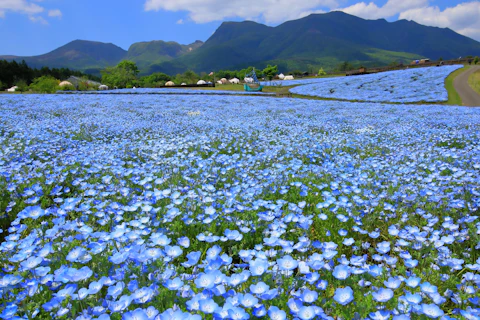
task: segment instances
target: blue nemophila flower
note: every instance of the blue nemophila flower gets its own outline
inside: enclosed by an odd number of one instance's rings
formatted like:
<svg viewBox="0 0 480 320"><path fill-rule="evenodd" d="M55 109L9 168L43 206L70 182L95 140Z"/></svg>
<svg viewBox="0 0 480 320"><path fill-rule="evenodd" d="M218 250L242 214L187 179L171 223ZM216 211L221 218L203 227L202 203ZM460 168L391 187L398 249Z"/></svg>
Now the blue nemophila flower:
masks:
<svg viewBox="0 0 480 320"><path fill-rule="evenodd" d="M336 279L343 280L347 279L350 276L351 272L349 267L344 265L337 265L334 269L334 270L332 274Z"/></svg>
<svg viewBox="0 0 480 320"><path fill-rule="evenodd" d="M282 320L286 319L286 312L282 310L275 306L271 306L268 310L268 314L271 320Z"/></svg>
<svg viewBox="0 0 480 320"><path fill-rule="evenodd" d="M31 257L26 260L20 263L21 266L23 270L29 270L34 268L38 266L43 260L41 257Z"/></svg>
<svg viewBox="0 0 480 320"><path fill-rule="evenodd" d="M214 287L215 283L215 277L213 273L207 273L209 274L201 273L195 280L195 284L198 286L196 287L210 289Z"/></svg>
<svg viewBox="0 0 480 320"><path fill-rule="evenodd" d="M30 218L33 219L37 219L40 217L44 216L46 213L40 206L32 206L26 208L19 213L18 212L18 217L22 219Z"/></svg>
<svg viewBox="0 0 480 320"><path fill-rule="evenodd" d="M437 305L433 304L422 304L421 307L421 312L428 317L434 319L442 317L444 314L444 313Z"/></svg>
<svg viewBox="0 0 480 320"><path fill-rule="evenodd" d="M353 301L354 297L353 294L353 290L348 286L344 288L337 288L334 295L333 299L338 303L342 305L344 305L348 304Z"/></svg>
<svg viewBox="0 0 480 320"><path fill-rule="evenodd" d="M145 311L145 310L139 308L133 311L127 312L123 314L122 319L129 320L149 320L149 317Z"/></svg>
<svg viewBox="0 0 480 320"><path fill-rule="evenodd" d="M212 299L203 299L199 301L199 310L207 314L212 314L218 310L219 308L218 304Z"/></svg>
<svg viewBox="0 0 480 320"><path fill-rule="evenodd" d="M250 260L249 263L249 269L252 275L255 276L260 276L267 271L267 270L269 266L268 261L263 259L257 259L253 260Z"/></svg>
<svg viewBox="0 0 480 320"><path fill-rule="evenodd" d="M315 309L311 306L302 306L298 312L297 314L300 319L304 320L308 320L312 319L317 316L316 315Z"/></svg>
<svg viewBox="0 0 480 320"><path fill-rule="evenodd" d="M386 302L393 298L394 292L390 289L381 288L376 292L372 292L372 295L375 301L382 302Z"/></svg>
<svg viewBox="0 0 480 320"><path fill-rule="evenodd" d="M289 255L287 255L282 258L277 260L277 263L280 269L281 270L290 271L298 267L298 261L293 258Z"/></svg>

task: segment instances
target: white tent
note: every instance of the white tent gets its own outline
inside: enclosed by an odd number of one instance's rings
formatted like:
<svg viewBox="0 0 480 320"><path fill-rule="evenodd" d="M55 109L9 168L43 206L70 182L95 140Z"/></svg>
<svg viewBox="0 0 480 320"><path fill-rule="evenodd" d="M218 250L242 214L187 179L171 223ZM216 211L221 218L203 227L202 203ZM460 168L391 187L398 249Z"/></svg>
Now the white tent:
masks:
<svg viewBox="0 0 480 320"><path fill-rule="evenodd" d="M71 82L67 81L63 81L62 82L61 81L59 85L60 87L67 86L73 86L73 84Z"/></svg>
<svg viewBox="0 0 480 320"><path fill-rule="evenodd" d="M240 80L236 78L234 78L228 81L232 84L239 84L240 82Z"/></svg>
<svg viewBox="0 0 480 320"><path fill-rule="evenodd" d="M228 82L229 81L225 78L223 78L221 79L220 80L222 84L227 84Z"/></svg>
<svg viewBox="0 0 480 320"><path fill-rule="evenodd" d="M221 84L219 85L225 84L220 80L216 82L218 83L216 84Z"/></svg>
<svg viewBox="0 0 480 320"><path fill-rule="evenodd" d="M294 77L291 75L287 75L289 76L285 76L284 79L285 80L294 80Z"/></svg>
<svg viewBox="0 0 480 320"><path fill-rule="evenodd" d="M254 79L250 77L245 77L244 80L245 83L253 83L254 81Z"/></svg>
<svg viewBox="0 0 480 320"><path fill-rule="evenodd" d="M165 83L165 86L175 86L175 83L173 81L169 81Z"/></svg>
<svg viewBox="0 0 480 320"><path fill-rule="evenodd" d="M278 75L278 77L280 80L284 80L285 76L282 72L281 74Z"/></svg>
<svg viewBox="0 0 480 320"><path fill-rule="evenodd" d="M188 84L184 83L181 83L181 86L186 86Z"/></svg>
<svg viewBox="0 0 480 320"><path fill-rule="evenodd" d="M7 88L7 92L15 92L16 90L17 88L18 90L18 86L14 86L12 87L8 89Z"/></svg>
<svg viewBox="0 0 480 320"><path fill-rule="evenodd" d="M110 88L106 85L101 85L97 88L100 90L107 90Z"/></svg>
<svg viewBox="0 0 480 320"><path fill-rule="evenodd" d="M203 85L208 84L203 80L199 80L197 83L197 85Z"/></svg>

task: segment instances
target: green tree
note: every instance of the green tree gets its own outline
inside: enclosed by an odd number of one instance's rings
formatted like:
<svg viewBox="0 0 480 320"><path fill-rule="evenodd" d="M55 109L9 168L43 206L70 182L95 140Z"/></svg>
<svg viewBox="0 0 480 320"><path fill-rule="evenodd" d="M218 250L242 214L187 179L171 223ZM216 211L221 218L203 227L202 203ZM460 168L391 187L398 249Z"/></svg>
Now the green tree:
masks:
<svg viewBox="0 0 480 320"><path fill-rule="evenodd" d="M43 77L36 78L30 86L30 87L34 92L41 93L55 93L58 89L59 91L59 80L56 79L50 76L41 76Z"/></svg>
<svg viewBox="0 0 480 320"><path fill-rule="evenodd" d="M22 92L26 92L28 89L28 85L26 81L22 79L18 81L17 81L15 85L19 88L16 89L16 91Z"/></svg>
<svg viewBox="0 0 480 320"><path fill-rule="evenodd" d="M475 65L478 64L479 60L479 58L477 55L474 59L474 63Z"/></svg>
<svg viewBox="0 0 480 320"><path fill-rule="evenodd" d="M1 82L3 81L0 81L0 91L3 91L4 90L6 86Z"/></svg>
<svg viewBox="0 0 480 320"><path fill-rule="evenodd" d="M328 74L323 70L325 69L321 68L320 68L318 72L318 76L324 76Z"/></svg>
<svg viewBox="0 0 480 320"><path fill-rule="evenodd" d="M127 60L123 60L115 67L110 67L102 70L102 82L111 87L125 88L132 87L138 85L138 81L137 76L139 71L138 68L134 62Z"/></svg>
<svg viewBox="0 0 480 320"><path fill-rule="evenodd" d="M151 88L163 86L165 83L171 80L171 77L164 73L158 72L152 74L148 76L145 76L140 79L140 83L141 83L143 87L151 87Z"/></svg>
<svg viewBox="0 0 480 320"><path fill-rule="evenodd" d="M355 69L353 65L347 61L343 61L345 62L339 64L336 69L339 71L347 71Z"/></svg>
<svg viewBox="0 0 480 320"><path fill-rule="evenodd" d="M278 67L277 65L273 66L269 65L264 69L262 70L263 74L268 80L272 80L278 73Z"/></svg>

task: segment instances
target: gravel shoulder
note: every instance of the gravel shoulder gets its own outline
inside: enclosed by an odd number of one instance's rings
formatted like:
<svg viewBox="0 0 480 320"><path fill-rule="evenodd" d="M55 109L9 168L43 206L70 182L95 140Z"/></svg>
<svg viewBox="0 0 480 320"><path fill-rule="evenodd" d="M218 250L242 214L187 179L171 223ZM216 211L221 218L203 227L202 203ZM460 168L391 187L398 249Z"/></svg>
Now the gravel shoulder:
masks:
<svg viewBox="0 0 480 320"><path fill-rule="evenodd" d="M457 91L461 98L463 106L480 107L480 95L471 88L468 82L468 80L471 74L479 70L480 70L480 66L473 66L455 78L454 83L455 90Z"/></svg>

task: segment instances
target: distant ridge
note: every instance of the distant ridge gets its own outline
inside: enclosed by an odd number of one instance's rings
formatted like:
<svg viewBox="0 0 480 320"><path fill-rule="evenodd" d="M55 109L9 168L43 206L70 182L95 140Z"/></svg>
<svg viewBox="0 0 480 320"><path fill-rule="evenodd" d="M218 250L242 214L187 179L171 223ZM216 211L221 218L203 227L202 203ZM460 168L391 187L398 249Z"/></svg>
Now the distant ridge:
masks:
<svg viewBox="0 0 480 320"><path fill-rule="evenodd" d="M262 68L267 64L277 64L283 72L296 69L303 71L315 70L319 67L330 68L344 61L366 66L382 65L401 60L408 63L412 59L425 58L436 59L441 58L450 59L468 55L480 55L480 43L446 28L424 26L412 21L401 20L390 23L383 19L367 20L338 11L323 14L313 14L300 19L286 22L276 27L271 27L251 21L237 22L224 22L205 43L198 41L189 45L182 45L175 42L155 41L133 43L127 51L113 44L79 40L73 41L47 54L31 57L0 56L0 59L15 60L24 60L31 66L67 67L98 74L101 69L107 66L113 66L123 59L129 59L135 61L143 73L160 72L175 74L191 69L197 72L208 72L221 69L240 69L251 65Z"/></svg>

